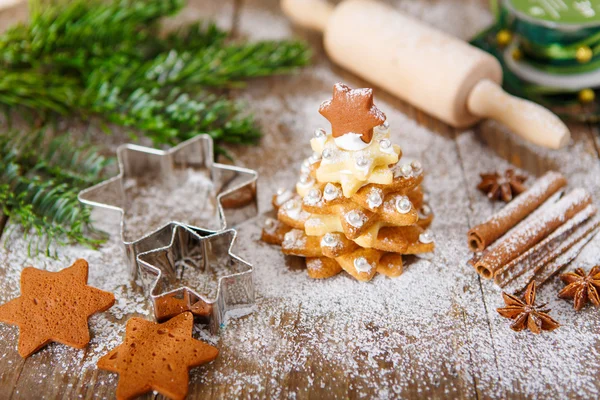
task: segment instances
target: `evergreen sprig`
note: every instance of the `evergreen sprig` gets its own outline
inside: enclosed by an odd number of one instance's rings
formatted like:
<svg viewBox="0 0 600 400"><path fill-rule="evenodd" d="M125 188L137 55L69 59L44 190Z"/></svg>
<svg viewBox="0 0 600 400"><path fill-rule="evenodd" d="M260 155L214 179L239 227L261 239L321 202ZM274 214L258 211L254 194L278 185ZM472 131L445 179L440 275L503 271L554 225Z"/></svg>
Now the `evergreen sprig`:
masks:
<svg viewBox="0 0 600 400"><path fill-rule="evenodd" d="M90 211L78 201L77 195L80 190L96 183L102 178L102 173L114 160L103 157L93 146L78 143L68 135L53 136L43 129L26 135L19 131L10 131L0 135L0 149L2 156L0 160L0 203L3 213L9 217L12 222L23 226L25 233L35 233L30 243L35 253L43 247L47 253L53 243L75 242L92 246L101 243L103 239L96 237L90 226Z"/></svg>
<svg viewBox="0 0 600 400"><path fill-rule="evenodd" d="M310 54L305 44L292 40L249 43L233 40L213 23L195 23L163 37L157 34L160 17L176 14L184 4L183 0L115 0L107 2L99 0L76 0L71 2L46 5L35 4L31 24L17 25L0 37L0 65L5 70L0 75L0 103L10 107L22 106L44 114L50 111L83 116L95 114L111 122L131 128L135 132L150 136L157 145L170 145L199 133L207 133L217 140L215 148L220 151L219 143L253 144L260 138L260 132L253 119L241 106L224 97L221 89L243 86L246 79L289 72L309 62Z"/></svg>
<svg viewBox="0 0 600 400"><path fill-rule="evenodd" d="M0 36L0 105L10 114L16 110L31 116L38 123L56 114L77 118L96 117L105 131L107 122L128 128L134 139L141 135L151 138L156 146L173 145L201 133L208 133L214 138L216 152L223 153L222 143L247 144L257 143L261 134L252 116L243 105L227 98L225 89L243 86L246 79L286 73L309 63L310 55L305 44L292 40L250 43L230 38L228 33L209 22L198 22L165 35L159 34L161 18L175 14L182 9L185 0L30 0L30 21L26 24L17 24ZM3 212L38 238L34 250L44 242L47 250L50 243L69 241L92 245L98 240L89 236L89 212L77 202L77 192L97 182L108 161L93 148L82 146L66 135L48 139L45 131L0 133L0 206Z"/></svg>

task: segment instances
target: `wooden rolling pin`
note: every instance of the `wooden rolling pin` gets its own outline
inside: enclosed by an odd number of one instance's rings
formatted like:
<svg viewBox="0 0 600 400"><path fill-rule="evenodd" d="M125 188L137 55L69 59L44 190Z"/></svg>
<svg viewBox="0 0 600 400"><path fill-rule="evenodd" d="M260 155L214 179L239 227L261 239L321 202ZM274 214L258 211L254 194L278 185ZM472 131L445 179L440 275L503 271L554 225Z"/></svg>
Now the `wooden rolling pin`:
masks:
<svg viewBox="0 0 600 400"><path fill-rule="evenodd" d="M502 69L498 61L490 54L402 14L387 5L367 0L346 0L335 7L321 0L281 0L282 8L291 19L302 26L324 32L325 49L334 62L376 84L415 106L457 128L464 128L472 125L483 118L491 118L502 122L523 138L535 144L554 149L565 146L570 140L569 130L559 118L548 110L534 103L511 96L501 89Z"/></svg>

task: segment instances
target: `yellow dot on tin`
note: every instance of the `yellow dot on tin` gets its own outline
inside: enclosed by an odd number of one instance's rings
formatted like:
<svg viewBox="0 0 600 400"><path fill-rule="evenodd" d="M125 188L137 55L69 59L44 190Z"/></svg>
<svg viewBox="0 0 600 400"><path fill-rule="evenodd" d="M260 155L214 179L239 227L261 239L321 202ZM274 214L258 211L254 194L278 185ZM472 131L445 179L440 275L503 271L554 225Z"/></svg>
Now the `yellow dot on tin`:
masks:
<svg viewBox="0 0 600 400"><path fill-rule="evenodd" d="M496 34L496 38L497 44L501 47L506 47L512 40L512 34L509 30L503 29Z"/></svg>
<svg viewBox="0 0 600 400"><path fill-rule="evenodd" d="M577 49L576 54L576 60L580 63L585 63L589 62L592 58L593 57L593 53L590 47L588 46L582 46Z"/></svg>
<svg viewBox="0 0 600 400"><path fill-rule="evenodd" d="M513 49L513 50L511 55L514 60L520 60L523 58L523 54L521 50L518 48Z"/></svg>
<svg viewBox="0 0 600 400"><path fill-rule="evenodd" d="M587 88L589 89L584 89L579 92L578 94L578 98L580 103L587 104L593 102L595 99L595 92L591 89Z"/></svg>

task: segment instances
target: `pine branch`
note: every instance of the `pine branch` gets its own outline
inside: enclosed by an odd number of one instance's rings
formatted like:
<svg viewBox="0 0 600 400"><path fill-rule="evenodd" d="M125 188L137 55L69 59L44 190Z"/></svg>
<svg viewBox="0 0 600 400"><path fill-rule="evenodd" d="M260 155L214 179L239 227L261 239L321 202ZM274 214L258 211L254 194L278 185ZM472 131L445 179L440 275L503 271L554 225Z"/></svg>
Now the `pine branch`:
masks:
<svg viewBox="0 0 600 400"><path fill-rule="evenodd" d="M42 0L31 0L31 19L28 25L16 25L0 36L0 104L9 110L31 111L41 117L57 113L77 118L92 116L129 128L134 137L139 134L147 136L158 146L175 144L201 133L207 133L215 139L216 153L225 153L221 143L252 144L259 140L260 132L253 118L241 104L227 99L222 89L242 86L247 79L291 72L309 62L310 54L305 44L295 41L244 43L230 40L227 33L212 23L197 23L164 36L158 35L160 18L179 12L185 0L82 0L46 2ZM64 240L93 245L97 242L85 234L89 228L89 214L77 201L75 193L97 181L109 162L92 147L81 147L66 135L48 140L44 132L10 133L0 136L0 205L11 219L50 243Z"/></svg>
<svg viewBox="0 0 600 400"><path fill-rule="evenodd" d="M260 137L260 132L252 117L245 115L239 104L209 93L202 93L191 95L178 89L153 89L147 90L140 88L128 95L122 95L120 88L112 86L105 80L98 91L92 89L91 93L98 94L95 98L89 98L92 112L101 114L114 123L144 132L145 136L151 138L156 145L167 144L173 145L202 133L210 134L217 143L224 142L240 144L256 143Z"/></svg>
<svg viewBox="0 0 600 400"><path fill-rule="evenodd" d="M42 114L49 111L64 114L71 112L76 103L77 96L80 91L79 86L75 80L70 78L50 73L41 76L40 73L32 70L6 70L0 69L0 103L11 108L20 107L24 107Z"/></svg>
<svg viewBox="0 0 600 400"><path fill-rule="evenodd" d="M35 246L44 245L47 252L52 243L74 242L91 246L100 244L103 240L93 237L94 232L90 225L90 211L77 200L77 192L101 180L103 171L113 161L98 154L93 147L87 145L81 146L68 135L64 135L53 138L43 130L27 136L15 131L0 135L0 204L4 213L14 222L21 225L26 232L34 232Z"/></svg>
<svg viewBox="0 0 600 400"><path fill-rule="evenodd" d="M185 51L197 51L210 46L219 46L224 43L228 35L226 31L222 30L213 22L197 22L180 28L168 34L164 41L160 41L161 51L166 52L173 50L178 52Z"/></svg>
<svg viewBox="0 0 600 400"><path fill-rule="evenodd" d="M87 63L118 53L142 56L145 49L140 44L155 42L149 39L156 36L157 23L162 17L171 15L179 11L184 4L184 0L115 0L110 2L81 0L66 2L60 1L55 4L36 0L30 1L31 19L29 24L19 24L7 31L0 41L0 53L6 65L58 66L74 68L78 70L87 67Z"/></svg>
<svg viewBox="0 0 600 400"><path fill-rule="evenodd" d="M137 79L133 81L136 85L148 87L158 86L203 87L224 87L241 86L246 79L288 73L297 68L308 64L310 56L303 43L295 41L286 41L276 42L266 41L257 43L243 44L232 44L206 47L194 52L190 51L180 52L173 50L167 53L162 53L152 60L138 67Z"/></svg>

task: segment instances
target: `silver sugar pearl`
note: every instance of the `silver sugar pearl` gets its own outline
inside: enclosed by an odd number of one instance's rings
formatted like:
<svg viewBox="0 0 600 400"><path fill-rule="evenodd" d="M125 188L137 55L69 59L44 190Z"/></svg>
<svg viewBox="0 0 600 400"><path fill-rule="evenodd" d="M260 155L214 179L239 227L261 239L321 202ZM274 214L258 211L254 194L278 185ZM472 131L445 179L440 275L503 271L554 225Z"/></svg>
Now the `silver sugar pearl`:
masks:
<svg viewBox="0 0 600 400"><path fill-rule="evenodd" d="M289 201L287 202L286 202L284 207L285 207L286 210L293 210L297 208L298 208L298 203L297 205L296 201Z"/></svg>
<svg viewBox="0 0 600 400"><path fill-rule="evenodd" d="M268 228L272 228L275 224L275 220L272 218L267 218L265 221L265 226Z"/></svg>
<svg viewBox="0 0 600 400"><path fill-rule="evenodd" d="M422 171L422 166L420 162L418 161L413 161L411 164L411 166L415 174L419 175Z"/></svg>
<svg viewBox="0 0 600 400"><path fill-rule="evenodd" d="M321 193L319 189L313 188L308 192L307 197L312 201L318 201L321 197Z"/></svg>
<svg viewBox="0 0 600 400"><path fill-rule="evenodd" d="M279 188L278 190L277 188L276 195L279 196L280 196L286 192L286 189L284 188Z"/></svg>
<svg viewBox="0 0 600 400"><path fill-rule="evenodd" d="M380 131L387 131L389 128L389 124L387 120L380 125L376 128Z"/></svg>
<svg viewBox="0 0 600 400"><path fill-rule="evenodd" d="M391 146L391 141L388 139L382 139L379 143L381 149L386 150L390 148Z"/></svg>
<svg viewBox="0 0 600 400"><path fill-rule="evenodd" d="M321 156L319 153L315 152L310 156L308 160L309 164L313 164L321 160Z"/></svg>
<svg viewBox="0 0 600 400"><path fill-rule="evenodd" d="M337 244L338 240L336 236L330 233L328 233L323 237L322 241L322 245L326 246L324 247L329 247L333 246Z"/></svg>
<svg viewBox="0 0 600 400"><path fill-rule="evenodd" d="M330 183L329 183L325 186L324 191L324 196L325 200L330 201L338 197L339 193L337 187Z"/></svg>
<svg viewBox="0 0 600 400"><path fill-rule="evenodd" d="M424 244L428 244L433 242L434 240L433 234L427 230L419 235L419 241Z"/></svg>
<svg viewBox="0 0 600 400"><path fill-rule="evenodd" d="M362 217L360 213L354 210L349 213L346 216L348 223L355 227L359 227L363 225Z"/></svg>
<svg viewBox="0 0 600 400"><path fill-rule="evenodd" d="M367 259L364 257L359 257L354 260L354 266L357 271L361 273L367 273L371 271L372 267L369 263Z"/></svg>
<svg viewBox="0 0 600 400"><path fill-rule="evenodd" d="M363 168L369 165L369 161L366 157L362 156L361 156L356 159L356 165L361 168Z"/></svg>
<svg viewBox="0 0 600 400"><path fill-rule="evenodd" d="M322 157L325 159L329 159L333 157L333 151L331 149L327 148L325 149L324 149L322 153Z"/></svg>
<svg viewBox="0 0 600 400"><path fill-rule="evenodd" d="M326 137L326 131L324 129L320 128L319 128L314 131L314 137L317 138L322 138Z"/></svg>
<svg viewBox="0 0 600 400"><path fill-rule="evenodd" d="M420 210L420 213L422 217L428 217L430 214L431 216L431 208L427 205L423 205Z"/></svg>
<svg viewBox="0 0 600 400"><path fill-rule="evenodd" d="M289 232L285 234L283 244L288 246L294 243L294 238L292 232Z"/></svg>
<svg viewBox="0 0 600 400"><path fill-rule="evenodd" d="M308 175L302 175L299 180L300 183L304 185L305 185L309 183L313 182L313 178Z"/></svg>
<svg viewBox="0 0 600 400"><path fill-rule="evenodd" d="M404 177L411 177L412 175L413 170L410 164L403 164L401 168L401 172Z"/></svg>
<svg viewBox="0 0 600 400"><path fill-rule="evenodd" d="M371 192L368 196L367 200L368 204L371 208L375 208L380 206L382 204L383 200L381 195L377 192Z"/></svg>
<svg viewBox="0 0 600 400"><path fill-rule="evenodd" d="M301 166L301 170L300 170L302 174L306 175L310 173L311 169L310 168L310 164L308 160L305 160L302 164Z"/></svg>
<svg viewBox="0 0 600 400"><path fill-rule="evenodd" d="M409 212L410 212L411 208L412 208L412 204L409 199L405 196L401 196L396 199L396 208L399 213L405 214Z"/></svg>

